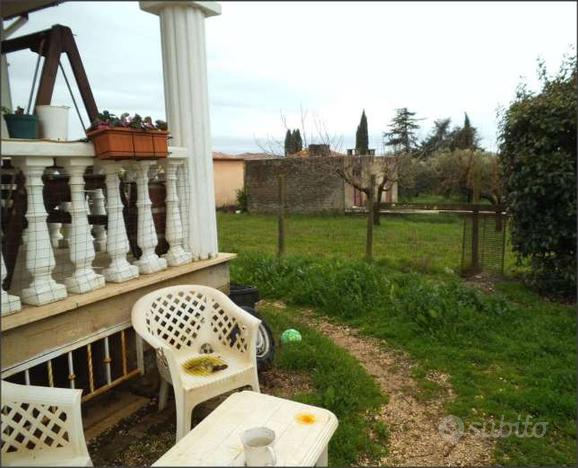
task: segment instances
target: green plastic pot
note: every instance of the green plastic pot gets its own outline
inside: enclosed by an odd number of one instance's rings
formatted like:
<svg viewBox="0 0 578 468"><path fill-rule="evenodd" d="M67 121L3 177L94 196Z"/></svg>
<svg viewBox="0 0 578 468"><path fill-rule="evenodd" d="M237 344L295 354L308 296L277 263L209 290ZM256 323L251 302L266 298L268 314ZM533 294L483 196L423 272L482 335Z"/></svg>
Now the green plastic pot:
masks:
<svg viewBox="0 0 578 468"><path fill-rule="evenodd" d="M38 139L39 131L39 123L37 115L24 114L22 115L12 114L5 114L4 116L10 138L29 139Z"/></svg>

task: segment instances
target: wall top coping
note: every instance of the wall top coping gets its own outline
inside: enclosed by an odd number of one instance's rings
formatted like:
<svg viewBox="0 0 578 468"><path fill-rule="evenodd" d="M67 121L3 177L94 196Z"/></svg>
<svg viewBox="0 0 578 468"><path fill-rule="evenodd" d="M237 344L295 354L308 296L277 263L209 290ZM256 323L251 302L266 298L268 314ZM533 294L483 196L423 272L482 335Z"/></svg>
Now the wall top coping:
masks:
<svg viewBox="0 0 578 468"><path fill-rule="evenodd" d="M14 139L1 139L1 157L48 157L52 158L57 157L95 157L94 146L92 142L72 141L36 140ZM187 158L187 147L169 146L169 158Z"/></svg>

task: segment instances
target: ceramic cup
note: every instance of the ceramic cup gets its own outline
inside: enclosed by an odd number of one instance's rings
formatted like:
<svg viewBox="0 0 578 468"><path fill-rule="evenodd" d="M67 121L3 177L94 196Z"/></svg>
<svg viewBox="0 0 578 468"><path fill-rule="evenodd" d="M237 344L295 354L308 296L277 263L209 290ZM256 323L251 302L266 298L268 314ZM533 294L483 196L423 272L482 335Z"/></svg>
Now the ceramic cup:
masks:
<svg viewBox="0 0 578 468"><path fill-rule="evenodd" d="M275 432L265 427L256 427L244 431L240 436L244 449L246 466L250 467L263 466L273 466L277 464L276 455L273 446L275 439Z"/></svg>

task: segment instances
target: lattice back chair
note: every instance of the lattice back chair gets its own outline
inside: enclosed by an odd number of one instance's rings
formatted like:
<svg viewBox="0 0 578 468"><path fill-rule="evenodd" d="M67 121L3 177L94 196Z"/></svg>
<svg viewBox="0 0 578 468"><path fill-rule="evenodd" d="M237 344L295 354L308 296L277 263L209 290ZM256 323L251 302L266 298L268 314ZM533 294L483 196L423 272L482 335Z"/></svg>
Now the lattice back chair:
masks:
<svg viewBox="0 0 578 468"><path fill-rule="evenodd" d="M47 466L51 465L68 466L92 466L84 436L81 412L81 390L23 385L3 381L1 382L2 466Z"/></svg>
<svg viewBox="0 0 578 468"><path fill-rule="evenodd" d="M192 411L197 404L224 393L245 386L251 386L254 391L259 391L256 355L256 342L260 320L243 310L221 291L210 287L198 285L180 285L163 288L145 295L134 304L132 311L132 324L138 334L156 350L158 370L162 378L159 399L159 410L165 408L169 384L173 384L177 413L177 441L190 431ZM220 357L228 367L206 375L193 375L185 369L184 364L191 359L198 358L206 354Z"/></svg>

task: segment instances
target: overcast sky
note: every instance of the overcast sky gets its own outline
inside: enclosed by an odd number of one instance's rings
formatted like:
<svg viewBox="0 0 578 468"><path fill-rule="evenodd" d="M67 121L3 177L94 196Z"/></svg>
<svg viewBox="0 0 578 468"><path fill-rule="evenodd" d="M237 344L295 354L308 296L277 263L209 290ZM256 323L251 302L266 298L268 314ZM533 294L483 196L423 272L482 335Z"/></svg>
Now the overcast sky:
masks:
<svg viewBox="0 0 578 468"><path fill-rule="evenodd" d="M343 138L342 150L352 146L361 111L365 109L368 118L371 147L381 148L381 136L397 107L407 107L422 118L422 136L429 131L435 118L451 117L454 124L462 124L465 111L479 130L486 148L495 150L497 106L509 103L522 76L532 88L536 86L536 59L541 57L552 72L557 69L563 56L576 44L576 2L412 2L221 2L223 15L206 20L211 124L214 150L235 153L260 150L257 144L269 138L282 139L285 132L280 116L283 112L290 127L300 126L300 107L308 111L308 131L316 133L315 120L323 122L330 134ZM72 28L99 108L118 113L129 111L164 119L164 107L159 18L140 10L137 2L69 2L34 13L14 37L43 29L59 22ZM29 50L8 55L13 105L27 105L36 58ZM63 78L59 76L52 104L72 105ZM82 136L81 125L71 107L70 138Z"/></svg>

